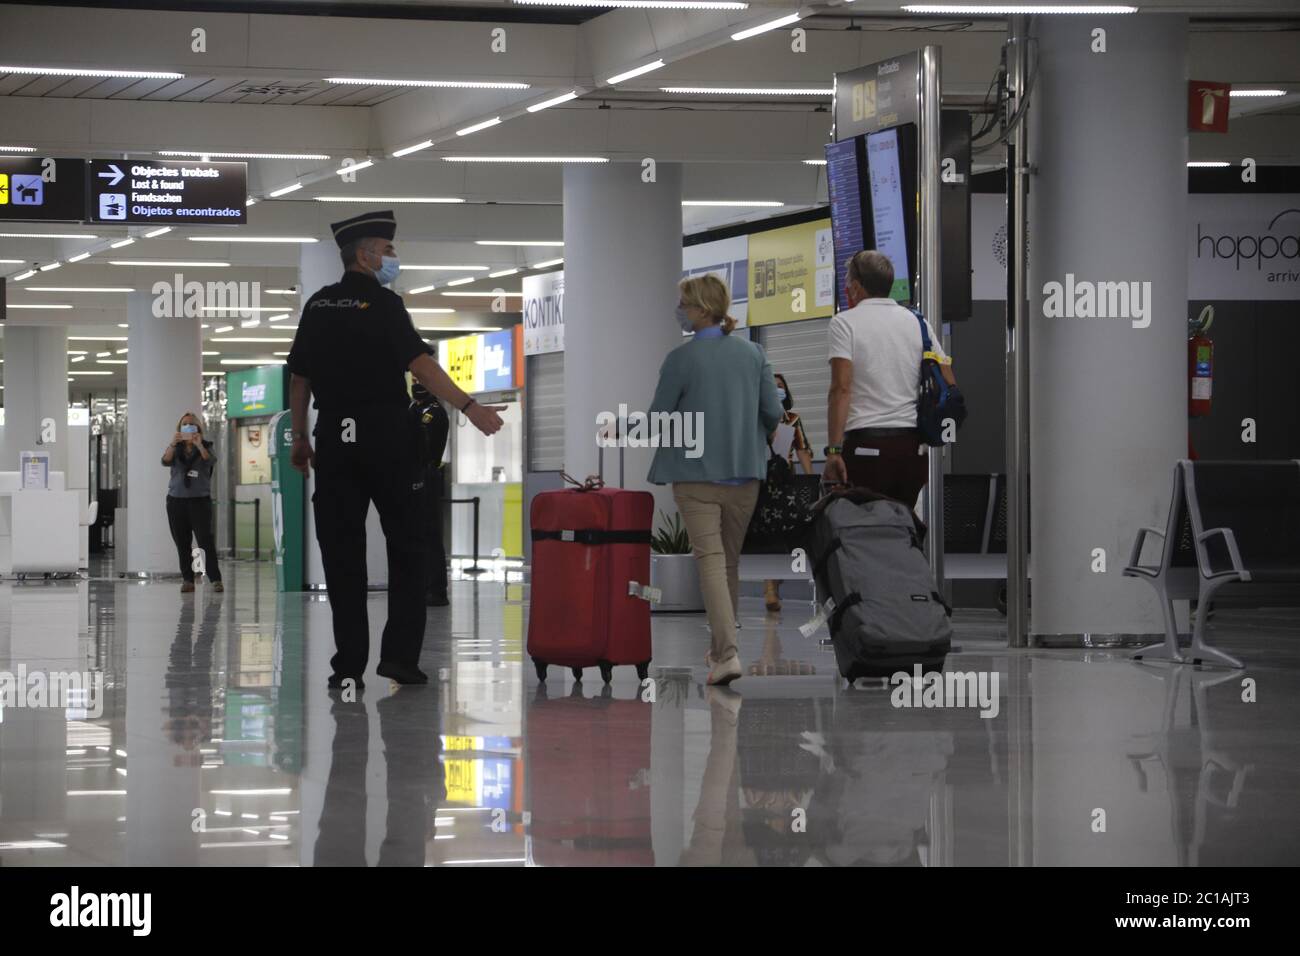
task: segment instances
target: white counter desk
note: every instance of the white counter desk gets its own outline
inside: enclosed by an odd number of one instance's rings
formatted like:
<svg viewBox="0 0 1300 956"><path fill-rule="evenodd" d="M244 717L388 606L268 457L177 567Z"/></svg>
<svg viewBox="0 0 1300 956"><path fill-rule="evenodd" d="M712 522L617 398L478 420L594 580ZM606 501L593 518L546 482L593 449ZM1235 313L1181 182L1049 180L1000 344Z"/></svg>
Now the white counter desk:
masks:
<svg viewBox="0 0 1300 956"><path fill-rule="evenodd" d="M48 490L22 490L19 472L0 472L0 574L6 575L23 573L76 572L81 565L79 540L83 511L80 492L65 490L63 472L50 472Z"/></svg>

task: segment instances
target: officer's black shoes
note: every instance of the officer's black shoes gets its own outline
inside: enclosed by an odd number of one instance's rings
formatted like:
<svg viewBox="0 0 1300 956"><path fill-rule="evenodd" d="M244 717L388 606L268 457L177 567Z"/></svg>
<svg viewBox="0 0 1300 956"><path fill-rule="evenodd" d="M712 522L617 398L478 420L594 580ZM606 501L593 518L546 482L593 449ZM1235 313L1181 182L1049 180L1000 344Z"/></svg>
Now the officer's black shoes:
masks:
<svg viewBox="0 0 1300 956"><path fill-rule="evenodd" d="M377 674L390 679L402 685L420 685L428 683L428 676L416 667L401 666L388 664L381 662L376 669Z"/></svg>
<svg viewBox="0 0 1300 956"><path fill-rule="evenodd" d="M328 680L328 687L332 690L344 689L344 681L351 679L355 682L354 686L356 690L364 690L364 682L360 676L351 677L350 675L332 674Z"/></svg>
<svg viewBox="0 0 1300 956"><path fill-rule="evenodd" d="M446 592L437 593L430 591L426 593L426 606L433 607L449 606L449 600Z"/></svg>

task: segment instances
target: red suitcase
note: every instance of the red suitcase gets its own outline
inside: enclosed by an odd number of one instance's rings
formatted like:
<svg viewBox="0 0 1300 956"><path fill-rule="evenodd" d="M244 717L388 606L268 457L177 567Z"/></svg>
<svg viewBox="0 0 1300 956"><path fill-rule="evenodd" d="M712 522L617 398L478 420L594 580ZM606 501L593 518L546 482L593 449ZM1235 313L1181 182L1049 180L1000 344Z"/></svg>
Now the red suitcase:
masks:
<svg viewBox="0 0 1300 956"><path fill-rule="evenodd" d="M548 665L568 666L579 680L583 668L599 666L604 683L609 683L614 665L635 664L640 681L646 678L651 657L651 635L649 594L650 538L654 501L650 492L600 488L558 490L538 493L531 504L532 576L527 648L540 680L545 680Z"/></svg>

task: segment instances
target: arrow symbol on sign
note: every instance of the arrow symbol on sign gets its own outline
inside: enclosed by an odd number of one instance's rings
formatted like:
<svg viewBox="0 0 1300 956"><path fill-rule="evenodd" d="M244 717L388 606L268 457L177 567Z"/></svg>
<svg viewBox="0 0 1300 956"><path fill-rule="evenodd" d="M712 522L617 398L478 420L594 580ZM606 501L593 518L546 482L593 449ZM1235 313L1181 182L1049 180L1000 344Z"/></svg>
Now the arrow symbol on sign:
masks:
<svg viewBox="0 0 1300 956"><path fill-rule="evenodd" d="M109 163L109 168L113 172L99 172L98 177L110 180L108 186L116 186L124 177L124 173L114 164Z"/></svg>

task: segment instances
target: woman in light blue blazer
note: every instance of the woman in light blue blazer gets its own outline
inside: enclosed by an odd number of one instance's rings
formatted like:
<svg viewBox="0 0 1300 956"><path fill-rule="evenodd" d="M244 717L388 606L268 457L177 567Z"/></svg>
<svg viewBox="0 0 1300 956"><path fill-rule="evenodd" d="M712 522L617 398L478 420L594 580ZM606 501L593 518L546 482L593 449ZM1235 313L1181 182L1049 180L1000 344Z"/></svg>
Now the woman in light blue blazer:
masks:
<svg viewBox="0 0 1300 956"><path fill-rule="evenodd" d="M663 363L650 413L654 422L668 414L674 427L660 430L660 442L647 479L655 484L672 484L674 498L692 542L712 637L709 685L725 685L742 675L735 632L739 554L766 470L769 437L783 413L770 364L760 346L732 334L736 321L727 314L731 299L726 285L715 276L706 274L682 280L676 318L684 331L694 333L693 338L670 352Z"/></svg>

